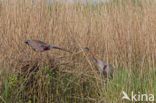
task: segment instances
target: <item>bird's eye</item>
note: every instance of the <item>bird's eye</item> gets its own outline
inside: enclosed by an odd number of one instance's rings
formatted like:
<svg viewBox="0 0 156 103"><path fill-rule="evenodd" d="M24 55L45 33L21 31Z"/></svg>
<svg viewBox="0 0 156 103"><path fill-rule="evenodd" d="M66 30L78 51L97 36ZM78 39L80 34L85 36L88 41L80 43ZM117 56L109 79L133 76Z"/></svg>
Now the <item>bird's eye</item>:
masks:
<svg viewBox="0 0 156 103"><path fill-rule="evenodd" d="M28 40L26 40L25 43L28 44Z"/></svg>

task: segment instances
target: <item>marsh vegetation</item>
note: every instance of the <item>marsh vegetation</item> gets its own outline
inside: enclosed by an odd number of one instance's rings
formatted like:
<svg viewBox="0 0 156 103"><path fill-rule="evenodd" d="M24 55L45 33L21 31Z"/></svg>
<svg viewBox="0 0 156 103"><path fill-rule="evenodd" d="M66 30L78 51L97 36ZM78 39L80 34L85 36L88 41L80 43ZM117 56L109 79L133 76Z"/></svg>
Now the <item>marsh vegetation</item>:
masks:
<svg viewBox="0 0 156 103"><path fill-rule="evenodd" d="M7 3L4 1L0 1L0 78L0 103L122 103L120 102L127 103L127 100L122 100L122 90L126 91L129 95L131 92L153 94L156 96L156 7L156 3L149 0L118 0L107 3L102 3L94 5L77 3L73 4L68 4L57 2L50 4L41 0L33 3L28 0L26 1L20 0L11 0ZM57 50L51 50L43 53L35 52L24 43L26 39L33 40L41 40L61 47L73 51L75 53L87 45L97 57L106 62L113 65L115 69L112 80L106 80L99 74L95 68L95 64L92 58L87 53L83 52L72 55L72 54Z"/></svg>

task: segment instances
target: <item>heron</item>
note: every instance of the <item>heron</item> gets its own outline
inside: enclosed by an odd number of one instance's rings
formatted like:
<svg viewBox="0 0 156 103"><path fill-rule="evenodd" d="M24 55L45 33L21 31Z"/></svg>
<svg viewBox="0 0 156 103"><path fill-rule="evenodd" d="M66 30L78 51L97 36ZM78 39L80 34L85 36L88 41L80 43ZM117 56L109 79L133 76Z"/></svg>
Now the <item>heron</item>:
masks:
<svg viewBox="0 0 156 103"><path fill-rule="evenodd" d="M26 40L25 43L31 47L34 51L37 51L42 52L47 51L53 48L56 49L63 50L61 51L71 52L67 50L56 46L51 45L42 41L38 40Z"/></svg>
<svg viewBox="0 0 156 103"><path fill-rule="evenodd" d="M110 64L106 64L108 63L104 62L96 57L89 49L88 47L84 47L86 48L81 49L86 52L86 51L89 52L90 55L92 56L96 63L98 67L99 68L97 68L100 73L106 78L113 78L113 71L114 69L112 65Z"/></svg>

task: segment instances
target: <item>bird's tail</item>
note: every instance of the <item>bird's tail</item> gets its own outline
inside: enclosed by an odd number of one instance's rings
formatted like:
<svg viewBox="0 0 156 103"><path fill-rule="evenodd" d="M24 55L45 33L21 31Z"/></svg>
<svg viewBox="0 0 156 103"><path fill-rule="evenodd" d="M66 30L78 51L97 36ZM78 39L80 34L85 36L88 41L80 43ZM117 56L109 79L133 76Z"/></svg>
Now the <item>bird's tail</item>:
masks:
<svg viewBox="0 0 156 103"><path fill-rule="evenodd" d="M50 46L50 48L58 49L64 51L72 53L71 51L65 49L55 46Z"/></svg>

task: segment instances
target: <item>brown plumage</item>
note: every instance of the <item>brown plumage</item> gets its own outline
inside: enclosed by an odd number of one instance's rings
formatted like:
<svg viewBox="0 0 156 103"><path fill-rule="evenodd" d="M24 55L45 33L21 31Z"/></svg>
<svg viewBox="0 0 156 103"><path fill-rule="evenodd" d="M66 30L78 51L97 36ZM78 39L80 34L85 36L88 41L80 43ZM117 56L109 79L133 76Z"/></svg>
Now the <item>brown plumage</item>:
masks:
<svg viewBox="0 0 156 103"><path fill-rule="evenodd" d="M25 43L31 47L34 51L38 51L41 52L49 50L52 48L57 49L68 52L71 52L69 51L64 49L56 46L53 46L49 44L39 40L26 40Z"/></svg>
<svg viewBox="0 0 156 103"><path fill-rule="evenodd" d="M83 52L84 51L90 52L89 53L93 58L98 66L98 71L102 74L103 74L106 79L108 76L108 78L112 78L113 76L113 71L114 69L111 64L108 64L104 62L99 59L90 51L88 47L84 47L86 48L83 48Z"/></svg>

